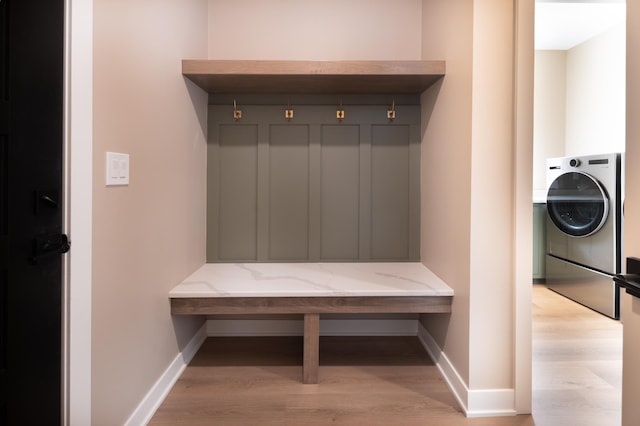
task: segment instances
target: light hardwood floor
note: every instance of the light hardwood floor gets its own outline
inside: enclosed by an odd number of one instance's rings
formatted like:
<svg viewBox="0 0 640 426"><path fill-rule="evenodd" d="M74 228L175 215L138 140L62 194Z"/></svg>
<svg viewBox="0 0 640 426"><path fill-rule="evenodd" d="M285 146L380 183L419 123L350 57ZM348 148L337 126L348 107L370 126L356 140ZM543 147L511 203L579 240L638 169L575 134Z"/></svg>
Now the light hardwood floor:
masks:
<svg viewBox="0 0 640 426"><path fill-rule="evenodd" d="M578 304L573 303L542 286L535 285L533 295L533 416L537 426L575 425L586 426L613 426L621 424L622 346L622 323L608 318Z"/></svg>
<svg viewBox="0 0 640 426"><path fill-rule="evenodd" d="M310 385L301 384L302 341L300 337L209 338L185 371L151 421L150 425L379 425L572 426L612 426L620 424L621 352L621 324L571 302L537 284L534 288L533 395L533 416L483 418L465 418L440 374L415 337L322 337L320 359L320 384Z"/></svg>

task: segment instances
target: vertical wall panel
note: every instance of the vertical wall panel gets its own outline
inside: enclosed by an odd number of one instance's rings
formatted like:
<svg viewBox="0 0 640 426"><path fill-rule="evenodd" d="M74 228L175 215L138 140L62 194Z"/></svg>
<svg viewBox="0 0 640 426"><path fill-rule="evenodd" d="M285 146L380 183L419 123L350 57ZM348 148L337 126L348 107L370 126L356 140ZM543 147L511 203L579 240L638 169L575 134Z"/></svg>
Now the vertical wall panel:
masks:
<svg viewBox="0 0 640 426"><path fill-rule="evenodd" d="M7 265L6 260L8 256L8 201L8 145L7 141L8 127L8 56L8 23L7 2L0 2L0 376L2 385L6 384L6 376L8 344L7 337L8 326L7 322L8 316L8 288ZM6 398L0 398L0 419L7 419L7 413Z"/></svg>
<svg viewBox="0 0 640 426"><path fill-rule="evenodd" d="M309 211L309 127L305 125L274 125L270 126L269 179L270 184L269 197L269 259L274 260L304 260L308 259Z"/></svg>
<svg viewBox="0 0 640 426"><path fill-rule="evenodd" d="M218 232L219 238L218 247L220 260L256 260L257 236L257 151L258 143L256 126L224 125L220 127L218 156L219 162L219 227Z"/></svg>
<svg viewBox="0 0 640 426"><path fill-rule="evenodd" d="M322 129L321 172L321 258L325 260L357 260L359 255L359 175L360 171L359 162L359 126L335 125L324 125Z"/></svg>
<svg viewBox="0 0 640 426"><path fill-rule="evenodd" d="M408 259L409 255L409 153L410 139L409 126L402 126L398 125L386 126L374 125L372 129L372 192L371 201L372 205L371 220L371 257L375 260L393 260Z"/></svg>
<svg viewBox="0 0 640 426"><path fill-rule="evenodd" d="M360 125L360 170L359 205L360 209L359 222L359 259L363 261L367 261L371 259L371 171L372 164L371 157L371 125L368 123Z"/></svg>
<svg viewBox="0 0 640 426"><path fill-rule="evenodd" d="M322 259L321 252L321 209L321 180L322 174L321 170L322 160L322 126L314 123L309 126L309 240L308 261L318 261Z"/></svg>
<svg viewBox="0 0 640 426"><path fill-rule="evenodd" d="M9 308L7 304L8 300L8 287L7 270L0 270L0 372L3 372L7 368L8 336L8 312Z"/></svg>
<svg viewBox="0 0 640 426"><path fill-rule="evenodd" d="M8 132L8 76L8 23L7 2L0 2L0 382L3 386L7 382L6 376L8 344L7 339L8 296L7 292L8 280L7 274L8 240L8 169L9 165L7 136ZM0 396L0 419L7 419L7 413L6 398Z"/></svg>
<svg viewBox="0 0 640 426"><path fill-rule="evenodd" d="M269 145L270 131L269 121L261 117L260 123L258 126L258 165L257 200L258 204L257 208L258 212L257 217L257 261L262 262L269 261L269 192L270 194L269 185L270 168L269 153L270 149Z"/></svg>
<svg viewBox="0 0 640 426"><path fill-rule="evenodd" d="M8 99L7 93L8 81L8 29L9 25L8 24L7 1L1 2L0 0L0 101Z"/></svg>
<svg viewBox="0 0 640 426"><path fill-rule="evenodd" d="M420 260L420 224L421 220L420 215L421 193L420 185L421 171L421 134L419 125L411 125L409 128L410 135L409 152L409 165L408 169L409 175L409 237L409 260Z"/></svg>
<svg viewBox="0 0 640 426"><path fill-rule="evenodd" d="M8 235L8 172L9 163L8 158L8 146L6 134L1 134L6 131L0 127L0 254L4 255L2 241L2 237L6 238Z"/></svg>

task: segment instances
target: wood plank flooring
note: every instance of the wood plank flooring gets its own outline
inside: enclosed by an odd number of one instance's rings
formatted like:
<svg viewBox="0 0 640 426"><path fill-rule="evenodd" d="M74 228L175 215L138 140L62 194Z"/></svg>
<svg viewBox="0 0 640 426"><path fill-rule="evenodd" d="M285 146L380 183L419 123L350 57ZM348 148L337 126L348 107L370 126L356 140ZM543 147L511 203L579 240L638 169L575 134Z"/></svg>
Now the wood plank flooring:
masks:
<svg viewBox="0 0 640 426"><path fill-rule="evenodd" d="M541 285L535 285L533 295L533 416L537 426L575 425L586 426L613 426L621 424L622 345L622 323L599 314L581 305L572 302Z"/></svg>
<svg viewBox="0 0 640 426"><path fill-rule="evenodd" d="M621 355L621 325L570 301L536 284L534 292L533 416L482 418L465 418L437 369L415 337L321 337L319 385L302 384L302 337L265 337L209 338L187 368L153 418L149 425L412 425L539 426L594 425L607 426L620 424Z"/></svg>

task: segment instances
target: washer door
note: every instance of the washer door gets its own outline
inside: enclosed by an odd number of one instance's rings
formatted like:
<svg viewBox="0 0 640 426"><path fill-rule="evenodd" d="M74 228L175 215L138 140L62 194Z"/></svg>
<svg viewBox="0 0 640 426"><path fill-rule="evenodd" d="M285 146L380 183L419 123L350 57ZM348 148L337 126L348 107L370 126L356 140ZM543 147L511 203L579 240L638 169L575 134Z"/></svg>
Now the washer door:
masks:
<svg viewBox="0 0 640 426"><path fill-rule="evenodd" d="M609 201L605 191L596 179L585 173L579 172L568 172L561 175L553 181L549 188L547 196L547 208L551 221L565 234L576 237L584 237L594 234L603 226L607 218L609 210Z"/></svg>

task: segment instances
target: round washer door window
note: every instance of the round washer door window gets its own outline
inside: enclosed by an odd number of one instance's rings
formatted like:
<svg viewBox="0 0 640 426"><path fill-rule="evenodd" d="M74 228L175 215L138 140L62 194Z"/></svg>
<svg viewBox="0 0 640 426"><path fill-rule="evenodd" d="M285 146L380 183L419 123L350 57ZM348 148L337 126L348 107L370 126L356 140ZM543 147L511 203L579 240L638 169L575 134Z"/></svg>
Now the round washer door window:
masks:
<svg viewBox="0 0 640 426"><path fill-rule="evenodd" d="M609 201L605 192L597 180L587 174L580 172L569 172L561 175L553 181L548 191L547 198L547 208L551 220L562 232L575 237L584 237L594 234L603 226L607 218L609 210Z"/></svg>

